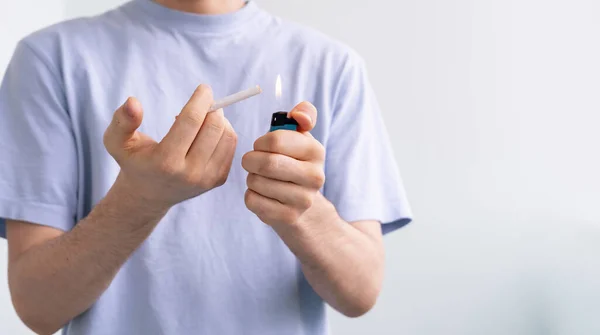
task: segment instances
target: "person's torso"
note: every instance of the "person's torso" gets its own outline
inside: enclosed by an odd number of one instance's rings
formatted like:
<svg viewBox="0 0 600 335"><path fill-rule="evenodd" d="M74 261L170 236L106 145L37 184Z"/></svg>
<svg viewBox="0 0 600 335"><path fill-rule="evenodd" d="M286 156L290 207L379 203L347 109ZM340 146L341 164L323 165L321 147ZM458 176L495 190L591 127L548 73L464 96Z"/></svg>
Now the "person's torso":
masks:
<svg viewBox="0 0 600 335"><path fill-rule="evenodd" d="M138 0L98 17L71 21L51 28L38 35L39 43L47 43L55 54L61 73L78 152L78 219L84 218L110 188L120 169L104 148L102 138L116 108L130 96L135 96L144 107L144 118L140 130L158 141L167 133L175 118L198 84L204 83L212 86L216 99L258 84L264 89L262 94L226 108L225 114L238 134L238 144L229 178L225 185L173 207L148 238L123 266L108 289L90 309L64 328L67 335L134 334L326 334L325 305L307 283L295 257L272 229L263 223L244 206L247 173L241 168L241 157L252 148L255 140L269 130L270 115L279 110L288 110L303 99L313 102L319 110L319 119L313 135L326 145L336 82L346 50L315 33L282 23L252 5L246 10L245 18L233 32L234 14L220 21L198 22L197 30L189 31L197 18L172 11L166 13L169 20L180 18L185 21L172 29L168 20L162 21L152 16L164 9L146 0ZM275 98L275 82L278 75L283 79L282 99ZM219 28L232 31L221 34Z"/></svg>

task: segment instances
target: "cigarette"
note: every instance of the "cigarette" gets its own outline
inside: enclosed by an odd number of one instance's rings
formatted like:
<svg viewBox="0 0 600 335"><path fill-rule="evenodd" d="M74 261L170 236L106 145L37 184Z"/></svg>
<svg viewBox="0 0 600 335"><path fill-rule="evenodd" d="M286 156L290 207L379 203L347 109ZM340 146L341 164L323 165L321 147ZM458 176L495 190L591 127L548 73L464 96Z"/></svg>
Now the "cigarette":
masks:
<svg viewBox="0 0 600 335"><path fill-rule="evenodd" d="M213 105L208 112L213 112L219 109L223 108L251 97L262 93L262 90L259 85L250 88L236 93L228 96L217 101Z"/></svg>

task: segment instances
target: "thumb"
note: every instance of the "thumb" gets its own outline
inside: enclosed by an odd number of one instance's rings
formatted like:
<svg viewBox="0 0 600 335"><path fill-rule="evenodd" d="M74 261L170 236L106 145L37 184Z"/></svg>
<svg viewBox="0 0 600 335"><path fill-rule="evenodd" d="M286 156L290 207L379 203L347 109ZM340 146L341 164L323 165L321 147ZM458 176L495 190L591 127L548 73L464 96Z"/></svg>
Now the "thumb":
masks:
<svg viewBox="0 0 600 335"><path fill-rule="evenodd" d="M304 101L297 105L288 113L288 117L294 119L298 124L298 131L303 132L308 132L312 130L316 124L317 118L317 110L315 106L308 102Z"/></svg>
<svg viewBox="0 0 600 335"><path fill-rule="evenodd" d="M115 111L111 122L104 134L104 144L109 153L116 159L125 152L135 148L139 135L137 130L141 124L143 117L143 110L141 104L137 99L131 97L126 100L126 102Z"/></svg>

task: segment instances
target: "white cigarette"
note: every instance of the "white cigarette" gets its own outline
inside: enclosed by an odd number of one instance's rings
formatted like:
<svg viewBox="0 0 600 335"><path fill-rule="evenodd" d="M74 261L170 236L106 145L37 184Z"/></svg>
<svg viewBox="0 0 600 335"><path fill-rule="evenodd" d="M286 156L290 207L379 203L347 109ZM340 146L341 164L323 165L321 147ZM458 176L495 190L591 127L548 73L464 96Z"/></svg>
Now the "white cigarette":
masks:
<svg viewBox="0 0 600 335"><path fill-rule="evenodd" d="M213 112L219 109L223 108L251 97L262 93L262 90L259 85L255 86L228 96L217 101L213 105L208 112Z"/></svg>

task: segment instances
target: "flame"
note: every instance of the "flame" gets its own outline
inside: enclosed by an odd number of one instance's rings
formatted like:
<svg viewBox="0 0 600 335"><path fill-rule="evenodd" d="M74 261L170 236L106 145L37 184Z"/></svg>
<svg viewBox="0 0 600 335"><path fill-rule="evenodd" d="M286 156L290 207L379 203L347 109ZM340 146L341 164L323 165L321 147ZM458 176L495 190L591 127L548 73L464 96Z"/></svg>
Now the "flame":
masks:
<svg viewBox="0 0 600 335"><path fill-rule="evenodd" d="M275 89L275 94L277 99L281 98L282 94L282 88L281 77L282 76L278 75L276 80Z"/></svg>

